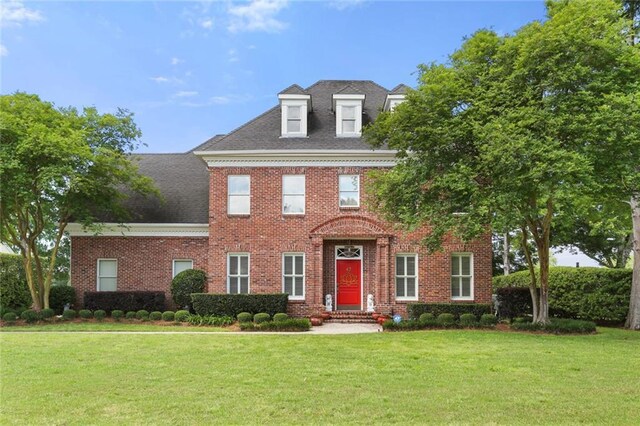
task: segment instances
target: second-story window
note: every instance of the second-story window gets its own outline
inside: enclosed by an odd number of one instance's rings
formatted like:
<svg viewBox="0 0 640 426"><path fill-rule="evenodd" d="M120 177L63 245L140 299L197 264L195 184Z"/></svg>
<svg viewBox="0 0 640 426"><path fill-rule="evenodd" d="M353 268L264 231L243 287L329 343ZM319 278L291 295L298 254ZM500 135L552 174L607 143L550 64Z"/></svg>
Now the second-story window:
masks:
<svg viewBox="0 0 640 426"><path fill-rule="evenodd" d="M305 175L283 175L283 191L282 212L285 214L305 214Z"/></svg>
<svg viewBox="0 0 640 426"><path fill-rule="evenodd" d="M339 175L339 207L360 207L360 202L359 198L360 194L359 175Z"/></svg>
<svg viewBox="0 0 640 426"><path fill-rule="evenodd" d="M353 134L358 133L356 130L356 106L342 106L342 134Z"/></svg>
<svg viewBox="0 0 640 426"><path fill-rule="evenodd" d="M246 215L250 214L250 176L229 175L228 178L228 214Z"/></svg>
<svg viewBox="0 0 640 426"><path fill-rule="evenodd" d="M302 129L301 116L301 106L287 106L287 134L297 134L301 133Z"/></svg>

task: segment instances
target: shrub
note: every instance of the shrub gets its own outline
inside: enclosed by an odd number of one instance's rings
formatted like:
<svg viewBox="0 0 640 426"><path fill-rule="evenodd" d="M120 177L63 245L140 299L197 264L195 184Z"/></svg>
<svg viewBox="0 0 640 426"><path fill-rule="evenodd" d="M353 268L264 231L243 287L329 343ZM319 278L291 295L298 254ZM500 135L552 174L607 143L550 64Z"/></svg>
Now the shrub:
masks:
<svg viewBox="0 0 640 426"><path fill-rule="evenodd" d="M175 317L175 313L172 311L164 311L166 312L162 313L162 320L165 321L174 321Z"/></svg>
<svg viewBox="0 0 640 426"><path fill-rule="evenodd" d="M459 322L460 326L465 327L474 327L478 325L477 318L475 315L471 314L461 314L460 317Z"/></svg>
<svg viewBox="0 0 640 426"><path fill-rule="evenodd" d="M45 308L40 312L41 318L47 320L55 316L55 312L53 309L49 308Z"/></svg>
<svg viewBox="0 0 640 426"><path fill-rule="evenodd" d="M250 313L246 312L242 312L237 315L237 319L239 323L244 323L251 322L253 319L253 315Z"/></svg>
<svg viewBox="0 0 640 426"><path fill-rule="evenodd" d="M174 277L171 284L171 292L174 302L180 307L191 306L192 302L191 298L191 294L196 293L203 293L206 282L206 275L204 271L195 269L190 269L181 272Z"/></svg>
<svg viewBox="0 0 640 426"><path fill-rule="evenodd" d="M495 327L498 321L498 319L495 315L491 314L483 314L480 319L479 323L481 327Z"/></svg>
<svg viewBox="0 0 640 426"><path fill-rule="evenodd" d="M631 269L613 269L590 267L573 268L569 267L551 267L549 275L549 303L550 315L560 317L589 320L604 324L620 324L624 322L628 312L632 273ZM523 271L505 276L493 277L494 290L506 287L519 287L528 288L530 278L527 271ZM510 317L532 313L530 296L527 296L528 310L514 314Z"/></svg>
<svg viewBox="0 0 640 426"><path fill-rule="evenodd" d="M180 322L187 322L190 315L190 314L188 311L184 310L178 310L175 314L175 321Z"/></svg>
<svg viewBox="0 0 640 426"><path fill-rule="evenodd" d="M437 319L437 323L441 326L446 328L455 326L455 317L453 314L449 313L443 313L438 315Z"/></svg>
<svg viewBox="0 0 640 426"><path fill-rule="evenodd" d="M161 291L115 291L113 292L86 292L84 296L84 308L94 310L101 309L110 312L113 310L134 311L142 310L153 311L161 311L165 310L165 294Z"/></svg>
<svg viewBox="0 0 640 426"><path fill-rule="evenodd" d="M526 331L542 331L555 334L585 334L594 333L596 330L596 324L592 321L552 318L548 324L543 324L528 322L514 322L510 325L513 330Z"/></svg>
<svg viewBox="0 0 640 426"><path fill-rule="evenodd" d="M79 311L79 314L80 318L85 319L85 320L90 318L92 317L92 313L91 310L85 309L83 309Z"/></svg>
<svg viewBox="0 0 640 426"><path fill-rule="evenodd" d="M226 316L220 317L210 316L192 315L190 314L187 321L189 324L197 326L224 326L231 325L235 320L231 317Z"/></svg>
<svg viewBox="0 0 640 426"><path fill-rule="evenodd" d="M77 312L73 309L69 309L65 311L64 311L62 315L64 320L72 320L76 318L77 316Z"/></svg>
<svg viewBox="0 0 640 426"><path fill-rule="evenodd" d="M106 316L106 311L102 310L98 310L94 311L94 318L98 321L102 321Z"/></svg>
<svg viewBox="0 0 640 426"><path fill-rule="evenodd" d="M28 323L32 323L36 322L41 318L40 313L34 310L28 309L30 310L26 310L21 313L21 318L27 322Z"/></svg>
<svg viewBox="0 0 640 426"><path fill-rule="evenodd" d="M288 294L216 294L202 293L200 294L192 294L193 308L196 313L200 315L228 316L235 317L242 312L248 312L254 315L257 313L267 313L272 316L279 312L286 312L288 303Z"/></svg>
<svg viewBox="0 0 640 426"><path fill-rule="evenodd" d="M462 303L413 303L407 305L408 315L410 319L419 319L423 313L431 313L436 317L443 313L448 313L453 314L455 319L457 319L463 314L470 313L478 317L486 313L491 313L491 306L488 304Z"/></svg>
<svg viewBox="0 0 640 426"><path fill-rule="evenodd" d="M285 321L289 318L287 314L285 313L276 313L273 317L273 321L276 322Z"/></svg>
<svg viewBox="0 0 640 426"><path fill-rule="evenodd" d="M240 323L240 329L243 331L281 331L285 332L300 331L308 331L311 327L310 321L306 318L288 318L288 319L276 322L277 321L269 321L258 324L255 324L251 322L246 322Z"/></svg>
<svg viewBox="0 0 640 426"><path fill-rule="evenodd" d="M148 320L149 318L149 313L147 310L141 309L143 310L138 310L135 315L136 319L141 320Z"/></svg>
<svg viewBox="0 0 640 426"><path fill-rule="evenodd" d="M16 312L7 312L2 316L3 321L10 323L15 322L17 318L17 315L14 313Z"/></svg>
<svg viewBox="0 0 640 426"><path fill-rule="evenodd" d="M128 311L125 316L125 318L131 320L136 318L136 312L134 311Z"/></svg>
<svg viewBox="0 0 640 426"><path fill-rule="evenodd" d="M149 314L149 319L153 321L158 321L162 319L162 312L156 311L154 311Z"/></svg>
<svg viewBox="0 0 640 426"><path fill-rule="evenodd" d="M268 313L259 313L254 315L253 320L256 324L259 324L265 322L270 321L271 317Z"/></svg>
<svg viewBox="0 0 640 426"><path fill-rule="evenodd" d="M124 316L124 312L121 310L113 310L111 313L111 317L116 321L120 321L123 317Z"/></svg>
<svg viewBox="0 0 640 426"><path fill-rule="evenodd" d="M49 301L50 307L54 310L56 314L62 314L65 304L71 305L75 303L76 297L76 293L75 288L67 285L56 285L51 287L50 292L50 297Z"/></svg>
<svg viewBox="0 0 640 426"><path fill-rule="evenodd" d="M28 306L32 304L31 296L27 284L26 276L21 256L19 255L0 253L0 307L7 308L14 308Z"/></svg>
<svg viewBox="0 0 640 426"><path fill-rule="evenodd" d="M527 287L504 287L496 290L496 294L498 305L498 315L502 318L508 318L510 319L518 317L532 313L532 301L529 288Z"/></svg>
<svg viewBox="0 0 640 426"><path fill-rule="evenodd" d="M388 331L401 331L422 330L427 328L431 326L436 326L435 319L426 318L424 321L420 320L404 320L397 323L392 320L387 320L382 324L383 330ZM432 315L430 314L422 314L421 317L424 315Z"/></svg>

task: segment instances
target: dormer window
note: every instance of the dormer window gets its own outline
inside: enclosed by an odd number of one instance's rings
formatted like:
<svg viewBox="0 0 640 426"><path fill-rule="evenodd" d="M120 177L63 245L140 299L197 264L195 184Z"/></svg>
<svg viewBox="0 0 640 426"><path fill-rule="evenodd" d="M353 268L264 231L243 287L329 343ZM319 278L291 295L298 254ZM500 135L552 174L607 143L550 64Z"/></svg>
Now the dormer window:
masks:
<svg viewBox="0 0 640 426"><path fill-rule="evenodd" d="M311 99L310 95L294 94L280 94L279 97L281 105L282 122L281 129L281 137L308 137L307 120L307 116L311 109Z"/></svg>
<svg viewBox="0 0 640 426"><path fill-rule="evenodd" d="M405 94L389 94L386 99L385 102L384 107L384 111L393 111L397 105L405 101Z"/></svg>
<svg viewBox="0 0 640 426"><path fill-rule="evenodd" d="M336 115L336 137L360 137L362 130L362 121L363 107L365 96L358 94L334 94L333 97L334 110Z"/></svg>
<svg viewBox="0 0 640 426"><path fill-rule="evenodd" d="M293 106L289 105L291 106L286 106L287 112L287 132L285 133L292 134L297 134L301 133L301 106Z"/></svg>

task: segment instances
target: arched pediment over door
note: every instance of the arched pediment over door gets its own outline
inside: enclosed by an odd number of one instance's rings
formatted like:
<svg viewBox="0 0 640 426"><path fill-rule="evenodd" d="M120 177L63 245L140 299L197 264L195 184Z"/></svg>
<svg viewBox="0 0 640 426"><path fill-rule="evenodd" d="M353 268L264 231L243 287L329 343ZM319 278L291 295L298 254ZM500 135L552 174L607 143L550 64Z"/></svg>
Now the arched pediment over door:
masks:
<svg viewBox="0 0 640 426"><path fill-rule="evenodd" d="M371 219L359 216L341 216L330 220L314 228L310 233L310 237L320 237L324 239L376 239L382 237L388 237L392 234L384 228L381 224Z"/></svg>

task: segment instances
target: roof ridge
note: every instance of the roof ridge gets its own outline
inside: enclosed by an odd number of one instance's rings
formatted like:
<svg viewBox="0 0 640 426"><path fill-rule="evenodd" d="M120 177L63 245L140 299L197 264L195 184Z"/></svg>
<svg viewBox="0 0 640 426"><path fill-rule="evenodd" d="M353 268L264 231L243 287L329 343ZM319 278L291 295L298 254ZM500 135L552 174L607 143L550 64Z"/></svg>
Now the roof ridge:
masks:
<svg viewBox="0 0 640 426"><path fill-rule="evenodd" d="M397 85L390 91L391 94L395 94L402 88L411 89L411 87L403 83L401 83Z"/></svg>
<svg viewBox="0 0 640 426"><path fill-rule="evenodd" d="M279 92L278 94L286 94L290 89L294 89L294 88L298 89L303 92L306 93L306 90L296 83L295 83L291 85Z"/></svg>
<svg viewBox="0 0 640 426"><path fill-rule="evenodd" d="M225 136L227 134L217 134L212 137L209 138L204 142L196 146L188 151L186 152L192 152L196 151L200 148L210 143L213 143Z"/></svg>

